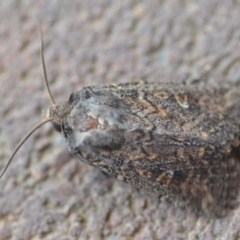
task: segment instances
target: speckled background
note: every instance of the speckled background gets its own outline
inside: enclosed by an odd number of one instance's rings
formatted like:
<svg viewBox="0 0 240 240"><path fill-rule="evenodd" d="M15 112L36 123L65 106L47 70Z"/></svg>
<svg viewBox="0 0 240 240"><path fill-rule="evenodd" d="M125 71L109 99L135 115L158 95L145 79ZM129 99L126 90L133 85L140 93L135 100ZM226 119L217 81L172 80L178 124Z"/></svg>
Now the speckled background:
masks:
<svg viewBox="0 0 240 240"><path fill-rule="evenodd" d="M73 91L85 85L129 82L142 79L150 81L182 81L200 76L206 69L211 68L207 75L210 84L240 81L240 1L206 0L193 1L167 0L130 1L96 0L80 0L76 1L58 0L0 0L0 119L0 168L2 169L16 144L29 129L43 118L42 109L47 109L50 105L43 82L41 64L39 54L40 39L38 31L38 23L40 19L46 45L45 56L51 88L58 103L66 100ZM240 208L233 210L224 219L211 219L196 216L190 209L182 209L173 203L168 203L119 181L106 176L97 169L80 162L69 154L61 135L54 131L51 124L47 124L35 133L19 151L0 183L0 240L7 239L27 240L32 239L61 240L74 239L113 240L198 239L240 239Z"/></svg>

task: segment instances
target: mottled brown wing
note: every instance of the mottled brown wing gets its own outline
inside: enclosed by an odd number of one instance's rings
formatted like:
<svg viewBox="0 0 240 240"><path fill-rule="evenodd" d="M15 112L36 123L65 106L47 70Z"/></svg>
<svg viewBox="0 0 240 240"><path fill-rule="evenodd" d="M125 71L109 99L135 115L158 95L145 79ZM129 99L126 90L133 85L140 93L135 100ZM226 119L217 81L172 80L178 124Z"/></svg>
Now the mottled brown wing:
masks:
<svg viewBox="0 0 240 240"><path fill-rule="evenodd" d="M164 194L177 199L183 204L191 206L200 211L218 216L224 215L226 209L233 206L237 192L238 178L238 167L236 162L239 157L240 121L240 111L239 106L240 98L238 88L206 88L201 85L176 85L168 84L130 84L102 87L88 87L71 95L70 100L62 105L51 108L51 114L55 120L55 124L61 125L62 131L71 152L83 161L98 167L109 174L138 187L160 195Z"/></svg>

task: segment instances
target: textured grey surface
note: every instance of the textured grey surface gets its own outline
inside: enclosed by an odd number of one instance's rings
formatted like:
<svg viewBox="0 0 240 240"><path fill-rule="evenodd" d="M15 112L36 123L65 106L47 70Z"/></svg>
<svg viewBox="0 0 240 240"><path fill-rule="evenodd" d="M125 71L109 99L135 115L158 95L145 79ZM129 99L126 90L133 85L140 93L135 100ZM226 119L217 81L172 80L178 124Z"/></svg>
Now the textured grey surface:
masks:
<svg viewBox="0 0 240 240"><path fill-rule="evenodd" d="M40 19L44 34L46 48L45 57L52 91L58 102L66 100L73 91L85 85L128 82L143 79L150 81L182 81L197 76L210 66L209 84L240 81L240 30L240 1L223 1L219 0L185 1L170 0L162 1L151 0L147 1L113 1L108 0L90 1L68 1L52 0L46 1L16 0L2 1L0 3L0 115L1 119L0 130L0 167L3 167L16 144L27 131L41 119L41 110L50 106L46 91L43 84L39 52L38 18ZM0 183L0 239L105 239L110 240L147 239L240 239L240 208L235 209L222 219L210 219L195 216L189 209L181 209L173 203L162 202L155 197L104 175L99 170L80 162L69 154L60 134L53 131L51 124L47 124L33 135L21 149Z"/></svg>

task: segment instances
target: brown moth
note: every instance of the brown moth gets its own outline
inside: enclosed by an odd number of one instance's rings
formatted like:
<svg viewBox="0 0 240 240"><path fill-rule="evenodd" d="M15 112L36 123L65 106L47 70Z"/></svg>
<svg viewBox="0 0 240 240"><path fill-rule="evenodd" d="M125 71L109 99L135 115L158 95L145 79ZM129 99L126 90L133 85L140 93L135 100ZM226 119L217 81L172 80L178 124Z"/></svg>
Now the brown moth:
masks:
<svg viewBox="0 0 240 240"><path fill-rule="evenodd" d="M184 205L193 207L199 212L219 217L227 213L228 209L234 207L238 191L239 172L238 161L240 157L240 86L210 87L201 83L184 84L170 83L133 83L117 85L85 87L81 90L71 94L69 100L62 104L56 106L48 86L44 61L42 54L42 61L46 83L53 105L49 111L49 117L30 132L17 147L7 165L8 166L17 150L33 131L48 121L52 121L54 125L62 134L68 145L70 152L84 162L88 163L121 180L129 183L137 187L159 195L165 195L177 200Z"/></svg>

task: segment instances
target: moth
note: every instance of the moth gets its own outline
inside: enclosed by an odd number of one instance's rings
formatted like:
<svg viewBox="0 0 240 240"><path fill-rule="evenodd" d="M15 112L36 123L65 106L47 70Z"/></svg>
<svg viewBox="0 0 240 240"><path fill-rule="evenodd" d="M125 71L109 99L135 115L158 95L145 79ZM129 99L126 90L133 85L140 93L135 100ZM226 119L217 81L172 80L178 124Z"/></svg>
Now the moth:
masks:
<svg viewBox="0 0 240 240"><path fill-rule="evenodd" d="M182 84L172 83L133 83L105 86L90 86L71 94L70 99L62 104L56 104L49 89L43 54L41 54L43 69L45 77L45 81L53 106L49 109L48 118L31 130L17 147L3 172L2 176L16 152L19 148L34 131L47 122L51 121L57 130L61 132L71 153L82 161L99 168L108 174L137 187L158 195L165 195L178 201L183 205L192 207L198 212L220 217L226 214L229 209L235 207L239 178L240 138L240 86L234 86L210 87L203 83Z"/></svg>

